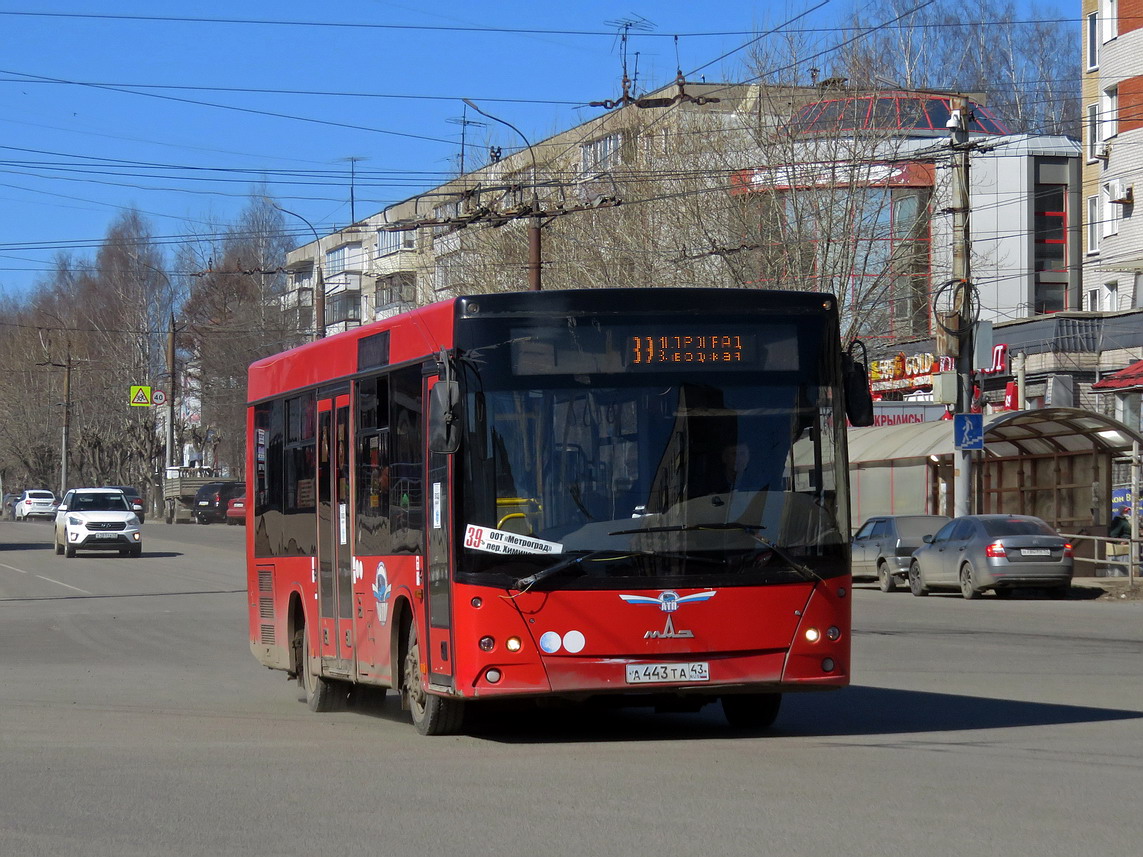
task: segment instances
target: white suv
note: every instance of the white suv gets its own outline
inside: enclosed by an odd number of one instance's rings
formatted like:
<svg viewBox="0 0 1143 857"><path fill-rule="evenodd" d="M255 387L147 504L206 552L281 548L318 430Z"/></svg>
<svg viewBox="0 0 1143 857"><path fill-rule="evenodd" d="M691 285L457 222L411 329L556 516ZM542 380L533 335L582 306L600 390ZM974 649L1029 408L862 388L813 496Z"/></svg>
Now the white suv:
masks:
<svg viewBox="0 0 1143 857"><path fill-rule="evenodd" d="M24 491L14 506L14 518L18 521L25 521L36 517L50 519L54 517L56 510L55 495L49 490L33 489Z"/></svg>
<svg viewBox="0 0 1143 857"><path fill-rule="evenodd" d="M139 557L142 551L141 525L128 500L122 491L116 489L78 488L67 492L56 513L54 533L55 552L73 558L78 550L118 550L121 556Z"/></svg>

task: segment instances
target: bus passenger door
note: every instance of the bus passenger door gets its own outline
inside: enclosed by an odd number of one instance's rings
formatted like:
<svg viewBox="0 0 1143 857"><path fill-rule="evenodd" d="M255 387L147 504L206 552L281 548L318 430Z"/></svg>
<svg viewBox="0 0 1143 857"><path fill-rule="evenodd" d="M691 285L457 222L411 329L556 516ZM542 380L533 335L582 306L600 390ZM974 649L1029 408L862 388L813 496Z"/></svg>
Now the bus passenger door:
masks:
<svg viewBox="0 0 1143 857"><path fill-rule="evenodd" d="M451 542L452 518L450 480L452 456L427 451L426 513L425 517L427 558L426 619L428 642L425 648L430 684L450 688L455 688L451 612ZM429 379L424 400L431 408L431 398L427 393L437 379ZM426 427L431 419L425 421Z"/></svg>
<svg viewBox="0 0 1143 857"><path fill-rule="evenodd" d="M349 395L318 401L318 578L320 629L319 647L324 670L327 674L351 676L353 668L353 634L352 571L349 538L350 466L349 447Z"/></svg>

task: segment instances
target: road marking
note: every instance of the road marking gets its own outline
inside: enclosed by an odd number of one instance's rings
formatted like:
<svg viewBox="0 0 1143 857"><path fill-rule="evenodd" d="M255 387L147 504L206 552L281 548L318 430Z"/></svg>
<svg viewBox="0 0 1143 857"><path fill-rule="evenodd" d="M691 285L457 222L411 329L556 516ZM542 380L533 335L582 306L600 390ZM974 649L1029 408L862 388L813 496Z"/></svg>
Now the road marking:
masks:
<svg viewBox="0 0 1143 857"><path fill-rule="evenodd" d="M53 583L84 594L92 595L93 593L71 585L40 575L33 575L38 578L47 582ZM20 569L6 564L0 563L0 567L14 571L23 574L29 574L26 570Z"/></svg>
<svg viewBox="0 0 1143 857"><path fill-rule="evenodd" d="M93 593L50 578L39 575L34 575L42 580L60 585L61 586L71 589L84 594L92 595Z"/></svg>

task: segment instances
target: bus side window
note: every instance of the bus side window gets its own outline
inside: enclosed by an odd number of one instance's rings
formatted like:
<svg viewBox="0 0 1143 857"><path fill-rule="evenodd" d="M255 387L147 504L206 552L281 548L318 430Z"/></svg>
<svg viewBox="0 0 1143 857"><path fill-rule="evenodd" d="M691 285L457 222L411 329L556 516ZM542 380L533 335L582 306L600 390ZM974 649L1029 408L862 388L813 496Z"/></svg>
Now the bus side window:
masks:
<svg viewBox="0 0 1143 857"><path fill-rule="evenodd" d="M356 524L355 552L359 555L382 555L390 553L390 477L391 473L389 450L389 386L387 377L375 377L361 380L358 385L357 469Z"/></svg>

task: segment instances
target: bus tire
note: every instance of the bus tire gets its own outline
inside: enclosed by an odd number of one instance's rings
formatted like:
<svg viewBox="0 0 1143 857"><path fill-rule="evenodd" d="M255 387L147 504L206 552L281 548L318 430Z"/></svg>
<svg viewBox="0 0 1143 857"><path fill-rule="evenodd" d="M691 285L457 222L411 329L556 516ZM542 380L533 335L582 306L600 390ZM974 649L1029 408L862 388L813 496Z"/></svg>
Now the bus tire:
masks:
<svg viewBox="0 0 1143 857"><path fill-rule="evenodd" d="M410 711L415 728L421 735L447 735L459 731L463 722L464 704L460 701L426 693L421 681L419 643L415 622L411 623L408 632L405 656L402 662L401 689L403 706Z"/></svg>
<svg viewBox="0 0 1143 857"><path fill-rule="evenodd" d="M775 721L779 711L782 697L780 693L755 693L753 694L732 694L721 697L723 712L728 723L734 730L763 731L769 729Z"/></svg>
<svg viewBox="0 0 1143 857"><path fill-rule="evenodd" d="M336 706L336 683L315 674L309 654L310 646L308 628L304 628L302 634L302 643L298 668L299 680L301 684L304 700L312 712L326 712L334 710Z"/></svg>

